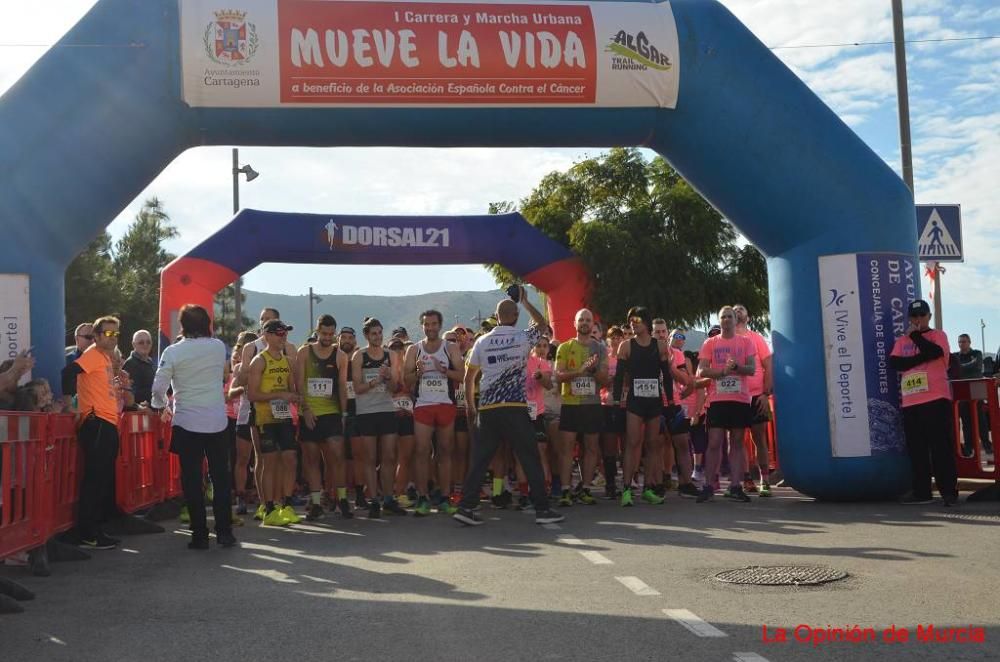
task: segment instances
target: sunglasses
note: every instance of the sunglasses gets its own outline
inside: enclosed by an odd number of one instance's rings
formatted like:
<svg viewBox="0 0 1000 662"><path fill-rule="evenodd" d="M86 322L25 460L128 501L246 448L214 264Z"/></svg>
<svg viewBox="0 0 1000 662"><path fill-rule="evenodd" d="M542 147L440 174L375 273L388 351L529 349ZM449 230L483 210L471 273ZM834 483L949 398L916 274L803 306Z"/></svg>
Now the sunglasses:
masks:
<svg viewBox="0 0 1000 662"><path fill-rule="evenodd" d="M930 315L930 313L911 313L908 317L913 318L925 317Z"/></svg>
<svg viewBox="0 0 1000 662"><path fill-rule="evenodd" d="M281 337L285 337L287 335L287 331L285 330L278 330L280 331L268 332L270 334Z"/></svg>
<svg viewBox="0 0 1000 662"><path fill-rule="evenodd" d="M89 340L94 340L95 336L94 334L80 334L76 337L83 338Z"/></svg>
<svg viewBox="0 0 1000 662"><path fill-rule="evenodd" d="M643 318L639 317L631 317L629 321L631 322L629 323L641 323L645 324Z"/></svg>
<svg viewBox="0 0 1000 662"><path fill-rule="evenodd" d="M107 331L107 330L102 332L103 336L108 338L115 337L119 337L121 332L117 331Z"/></svg>
<svg viewBox="0 0 1000 662"><path fill-rule="evenodd" d="M686 340L686 335L681 333L676 333L671 337L675 340Z"/></svg>

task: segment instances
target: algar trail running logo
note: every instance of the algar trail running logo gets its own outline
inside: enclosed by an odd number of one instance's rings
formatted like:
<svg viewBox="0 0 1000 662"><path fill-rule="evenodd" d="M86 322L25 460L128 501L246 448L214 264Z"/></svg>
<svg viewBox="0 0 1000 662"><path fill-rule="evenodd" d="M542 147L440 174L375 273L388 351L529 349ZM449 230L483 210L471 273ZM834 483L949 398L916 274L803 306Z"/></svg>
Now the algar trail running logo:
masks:
<svg viewBox="0 0 1000 662"><path fill-rule="evenodd" d="M668 55L652 45L643 30L634 35L620 29L614 36L607 46L606 50L633 62L615 62L620 58L613 58L612 69L651 69L659 71L670 71L673 65Z"/></svg>
<svg viewBox="0 0 1000 662"><path fill-rule="evenodd" d="M206 53L213 62L228 66L242 66L248 64L256 52L259 45L255 24L246 21L247 12L238 10L220 10L215 12L215 20L207 25L203 38Z"/></svg>

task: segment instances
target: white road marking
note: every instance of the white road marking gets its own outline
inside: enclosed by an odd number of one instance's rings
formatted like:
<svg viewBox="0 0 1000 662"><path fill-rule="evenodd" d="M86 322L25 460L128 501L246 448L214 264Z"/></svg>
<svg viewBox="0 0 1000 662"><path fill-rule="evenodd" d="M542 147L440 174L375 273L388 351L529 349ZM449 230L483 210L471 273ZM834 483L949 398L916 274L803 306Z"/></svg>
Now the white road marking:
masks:
<svg viewBox="0 0 1000 662"><path fill-rule="evenodd" d="M262 554L253 553L249 555L262 560L268 561L286 564L292 564L293 562L286 559L279 558Z"/></svg>
<svg viewBox="0 0 1000 662"><path fill-rule="evenodd" d="M733 662L769 662L767 659L753 652L733 652Z"/></svg>
<svg viewBox="0 0 1000 662"><path fill-rule="evenodd" d="M558 524L552 523L548 523L544 524L541 524L542 528L549 530L561 530L562 527Z"/></svg>
<svg viewBox="0 0 1000 662"><path fill-rule="evenodd" d="M592 563L598 565L603 565L614 564L611 560L598 552L589 550L579 552L581 555Z"/></svg>
<svg viewBox="0 0 1000 662"><path fill-rule="evenodd" d="M649 586L639 578L634 576L618 576L616 579L635 594L641 596L654 596L661 595L661 593Z"/></svg>
<svg viewBox="0 0 1000 662"><path fill-rule="evenodd" d="M571 534L562 534L557 537L557 542L569 545L578 546L585 545L586 543L575 536Z"/></svg>
<svg viewBox="0 0 1000 662"><path fill-rule="evenodd" d="M705 621L692 612L686 609L662 609L663 613L678 623L697 636L702 637L726 637L726 634Z"/></svg>

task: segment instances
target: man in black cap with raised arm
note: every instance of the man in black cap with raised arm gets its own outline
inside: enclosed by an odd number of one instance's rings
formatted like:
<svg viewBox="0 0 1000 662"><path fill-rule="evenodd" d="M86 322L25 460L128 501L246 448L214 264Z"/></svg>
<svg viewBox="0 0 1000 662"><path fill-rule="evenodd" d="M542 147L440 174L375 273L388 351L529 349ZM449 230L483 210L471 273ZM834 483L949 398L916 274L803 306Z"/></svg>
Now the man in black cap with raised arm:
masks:
<svg viewBox="0 0 1000 662"><path fill-rule="evenodd" d="M890 366L899 372L902 399L901 403L905 436L912 467L912 490L901 499L903 504L926 504L932 502L931 483L932 470L945 506L955 506L958 500L956 463L952 450L953 416L948 371L950 353L947 336L943 331L929 328L930 309L926 301L914 300L908 307L909 325L904 334L897 339L890 356Z"/></svg>

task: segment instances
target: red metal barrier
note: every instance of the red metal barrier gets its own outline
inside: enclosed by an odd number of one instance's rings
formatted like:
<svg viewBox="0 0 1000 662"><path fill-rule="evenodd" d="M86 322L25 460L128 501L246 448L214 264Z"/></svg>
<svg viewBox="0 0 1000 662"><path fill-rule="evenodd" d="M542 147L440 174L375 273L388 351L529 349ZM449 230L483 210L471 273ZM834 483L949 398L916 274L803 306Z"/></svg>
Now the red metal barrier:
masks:
<svg viewBox="0 0 1000 662"><path fill-rule="evenodd" d="M119 454L116 466L116 501L120 509L128 513L149 507L163 500L165 489L163 484L157 480L157 463L163 461L157 447L159 438L160 420L146 411L124 413L119 422Z"/></svg>
<svg viewBox="0 0 1000 662"><path fill-rule="evenodd" d="M995 444L1000 438L1000 404L998 400L997 381L992 378L981 378L951 381L953 400L954 428L953 442L959 479L993 479L1000 485L1000 469L995 460L991 468L983 468L983 462L985 453L980 440L980 425L979 408L985 404L992 436ZM971 437L973 441L973 456L966 459L961 452L963 440L959 410L962 402L967 403L970 408Z"/></svg>
<svg viewBox="0 0 1000 662"><path fill-rule="evenodd" d="M82 475L82 454L78 453L76 416L71 414L58 414L49 416L49 423L45 456L45 469L47 480L51 480L51 499L52 533L59 533L70 529L75 525L79 482Z"/></svg>
<svg viewBox="0 0 1000 662"><path fill-rule="evenodd" d="M47 430L47 414L12 413L0 413L0 558L42 545L47 540L51 518L45 507L45 489L41 458Z"/></svg>

